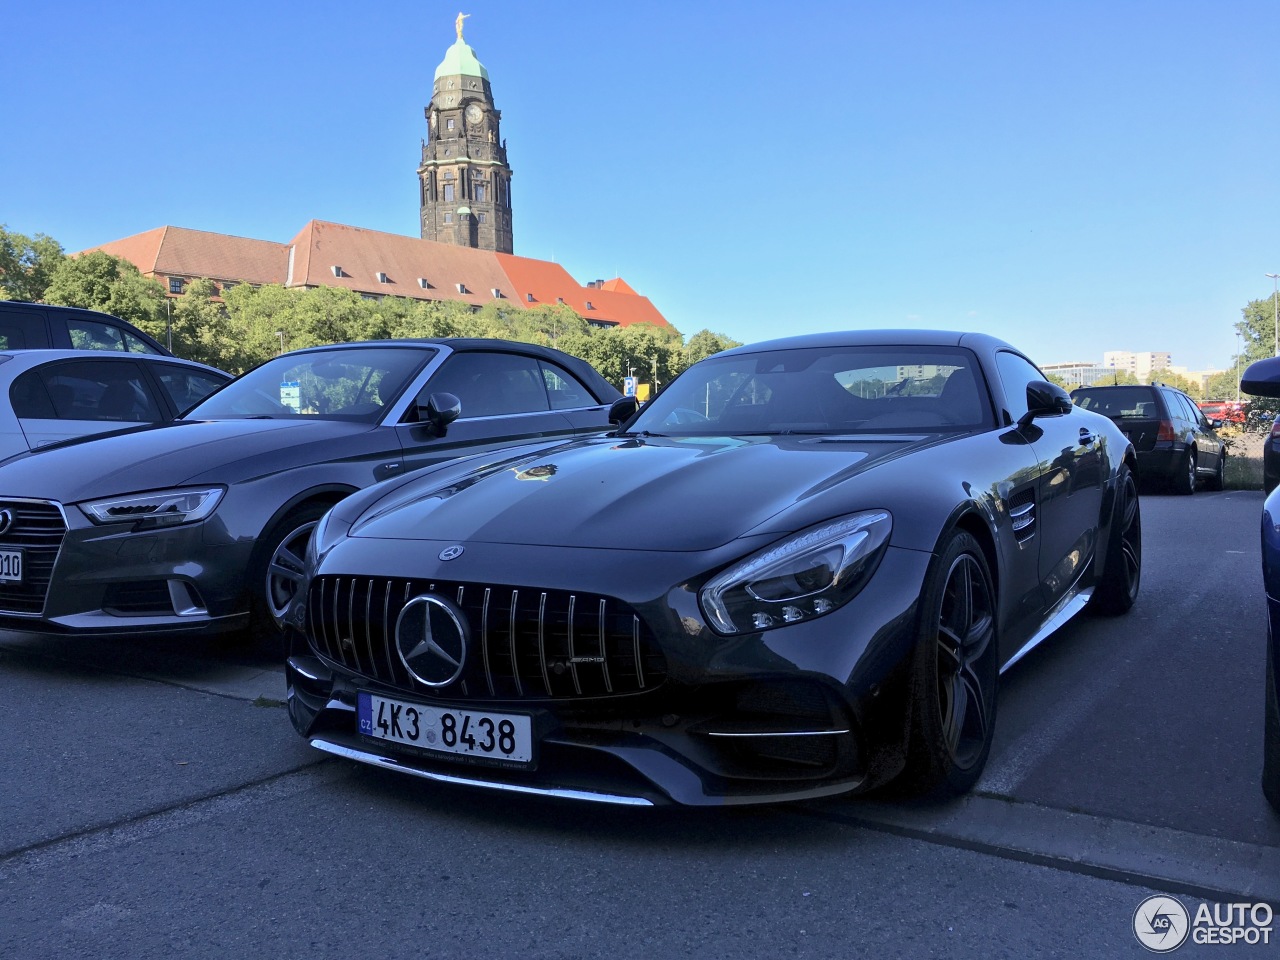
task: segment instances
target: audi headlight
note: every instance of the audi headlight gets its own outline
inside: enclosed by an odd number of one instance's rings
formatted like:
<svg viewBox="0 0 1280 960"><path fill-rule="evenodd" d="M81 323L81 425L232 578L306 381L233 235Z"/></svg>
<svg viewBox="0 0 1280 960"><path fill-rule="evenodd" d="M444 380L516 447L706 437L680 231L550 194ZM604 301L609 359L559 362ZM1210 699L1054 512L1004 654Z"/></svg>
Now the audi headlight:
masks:
<svg viewBox="0 0 1280 960"><path fill-rule="evenodd" d="M827 614L852 599L870 578L884 552L893 525L889 512L877 510L859 513L803 531L738 562L708 582L699 593L702 609L713 629L724 635L769 629Z"/></svg>
<svg viewBox="0 0 1280 960"><path fill-rule="evenodd" d="M87 502L79 506L95 524L132 523L139 529L149 529L179 525L199 521L211 514L223 496L224 488L191 488L170 490Z"/></svg>

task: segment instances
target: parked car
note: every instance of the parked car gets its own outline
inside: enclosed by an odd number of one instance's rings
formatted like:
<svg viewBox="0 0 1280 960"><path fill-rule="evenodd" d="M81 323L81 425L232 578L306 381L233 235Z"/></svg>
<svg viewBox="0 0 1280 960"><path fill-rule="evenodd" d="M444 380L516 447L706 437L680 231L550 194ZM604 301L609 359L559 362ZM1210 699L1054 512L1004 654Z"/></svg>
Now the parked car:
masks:
<svg viewBox="0 0 1280 960"><path fill-rule="evenodd" d="M589 365L560 351L499 340L442 339L330 345L283 354L244 374L172 423L77 440L23 454L0 465L0 539L0 627L23 630L126 634L226 631L248 627L265 639L278 635L280 619L300 579L305 545L316 519L341 498L371 483L425 466L537 437L566 437L608 429L608 405L620 395Z"/></svg>
<svg viewBox="0 0 1280 960"><path fill-rule="evenodd" d="M171 356L171 352L154 339L127 321L105 313L85 309L19 301L0 301L0 350L7 351L44 348L76 349L91 349Z"/></svg>
<svg viewBox="0 0 1280 960"><path fill-rule="evenodd" d="M1263 473L1263 491L1269 494L1280 482L1280 416L1277 416L1271 424L1262 449Z"/></svg>
<svg viewBox="0 0 1280 960"><path fill-rule="evenodd" d="M1264 502L1261 521L1261 547L1262 569L1267 608L1267 641L1264 702L1264 735L1262 788L1271 806L1280 812L1280 494L1273 483ZM1261 397L1280 398L1280 357L1255 361L1245 371L1240 386L1242 392ZM1268 448L1275 442L1268 439Z"/></svg>
<svg viewBox="0 0 1280 960"><path fill-rule="evenodd" d="M0 353L0 388L9 403L0 405L0 459L62 440L152 423L169 422L232 378L230 374L204 364L151 354L39 349Z"/></svg>
<svg viewBox="0 0 1280 960"><path fill-rule="evenodd" d="M1222 423L1209 420L1186 394L1171 387L1156 384L1082 387L1072 391L1071 397L1078 406L1111 418L1133 444L1137 452L1140 479L1165 481L1179 494L1193 495L1201 479L1208 490L1223 489L1227 451L1225 443L1215 431Z"/></svg>
<svg viewBox="0 0 1280 960"><path fill-rule="evenodd" d="M731 349L691 366L612 435L514 449L505 460L455 463L370 487L340 503L320 520L310 547L307 585L289 616L298 633L286 668L288 712L297 731L324 752L438 781L626 804L762 804L860 790L897 778L918 792L959 793L976 783L991 746L999 674L1081 609L1122 614L1136 601L1141 575L1141 524L1133 447L1109 419L1077 407L1021 353L991 336L920 331L864 331L806 336Z"/></svg>
<svg viewBox="0 0 1280 960"><path fill-rule="evenodd" d="M1245 423L1246 419L1245 405L1237 401L1202 401L1196 404L1205 417L1211 421L1215 420L1224 425L1230 424L1241 425Z"/></svg>

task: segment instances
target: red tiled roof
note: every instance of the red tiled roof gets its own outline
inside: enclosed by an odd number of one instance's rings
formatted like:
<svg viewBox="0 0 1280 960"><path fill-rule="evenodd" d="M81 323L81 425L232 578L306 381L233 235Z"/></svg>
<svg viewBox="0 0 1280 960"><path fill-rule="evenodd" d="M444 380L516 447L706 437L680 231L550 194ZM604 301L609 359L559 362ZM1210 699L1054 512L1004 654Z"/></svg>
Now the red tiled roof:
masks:
<svg viewBox="0 0 1280 960"><path fill-rule="evenodd" d="M636 295L636 291L632 288L621 278L618 277L604 282L601 289L618 292Z"/></svg>
<svg viewBox="0 0 1280 960"><path fill-rule="evenodd" d="M144 274L281 284L290 287L343 287L360 293L437 300L456 300L479 306L494 300L494 290L523 309L562 301L586 319L621 325L643 322L666 327L667 321L647 298L639 295L619 277L593 288L580 285L558 264L312 219L287 245L174 227L163 227L95 247L134 262Z"/></svg>
<svg viewBox="0 0 1280 960"><path fill-rule="evenodd" d="M258 284L271 283L282 284L286 281L289 245L176 227L166 226L94 248L133 261L144 274L187 277L206 277L217 280L234 280Z"/></svg>

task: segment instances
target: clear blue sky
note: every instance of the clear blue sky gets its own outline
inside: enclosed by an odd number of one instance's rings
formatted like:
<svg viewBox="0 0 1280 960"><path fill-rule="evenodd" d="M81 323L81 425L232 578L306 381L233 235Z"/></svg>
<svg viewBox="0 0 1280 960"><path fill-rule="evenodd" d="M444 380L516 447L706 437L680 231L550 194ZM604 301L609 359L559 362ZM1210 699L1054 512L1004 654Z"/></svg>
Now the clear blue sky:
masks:
<svg viewBox="0 0 1280 960"><path fill-rule="evenodd" d="M1227 368L1242 305L1273 293L1264 272L1280 272L1280 11L1273 1L873 2L422 2L20 2L0 0L6 88L0 170L0 222L22 233L46 232L71 252L166 224L284 242L312 218L417 236L417 165L434 70L453 39L456 13L467 11L466 38L489 70L513 169L515 253L560 262L581 282L621 275L687 335L705 327L748 342L788 333L885 326L979 329L1013 341L1040 362L1100 360L1104 350L1169 350L1177 366Z"/></svg>

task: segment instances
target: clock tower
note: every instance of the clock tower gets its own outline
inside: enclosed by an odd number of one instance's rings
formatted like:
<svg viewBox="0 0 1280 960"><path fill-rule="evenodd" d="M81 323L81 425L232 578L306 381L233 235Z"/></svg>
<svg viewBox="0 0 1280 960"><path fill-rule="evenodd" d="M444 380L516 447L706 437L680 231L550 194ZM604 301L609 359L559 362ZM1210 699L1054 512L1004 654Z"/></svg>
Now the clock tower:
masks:
<svg viewBox="0 0 1280 960"><path fill-rule="evenodd" d="M463 13L456 20L457 39L435 71L432 98L425 110L428 134L422 145L422 157L418 172L420 186L421 238L502 253L513 253L510 193L511 170L507 162L506 146L500 135L501 113L494 107L488 72L463 38Z"/></svg>

